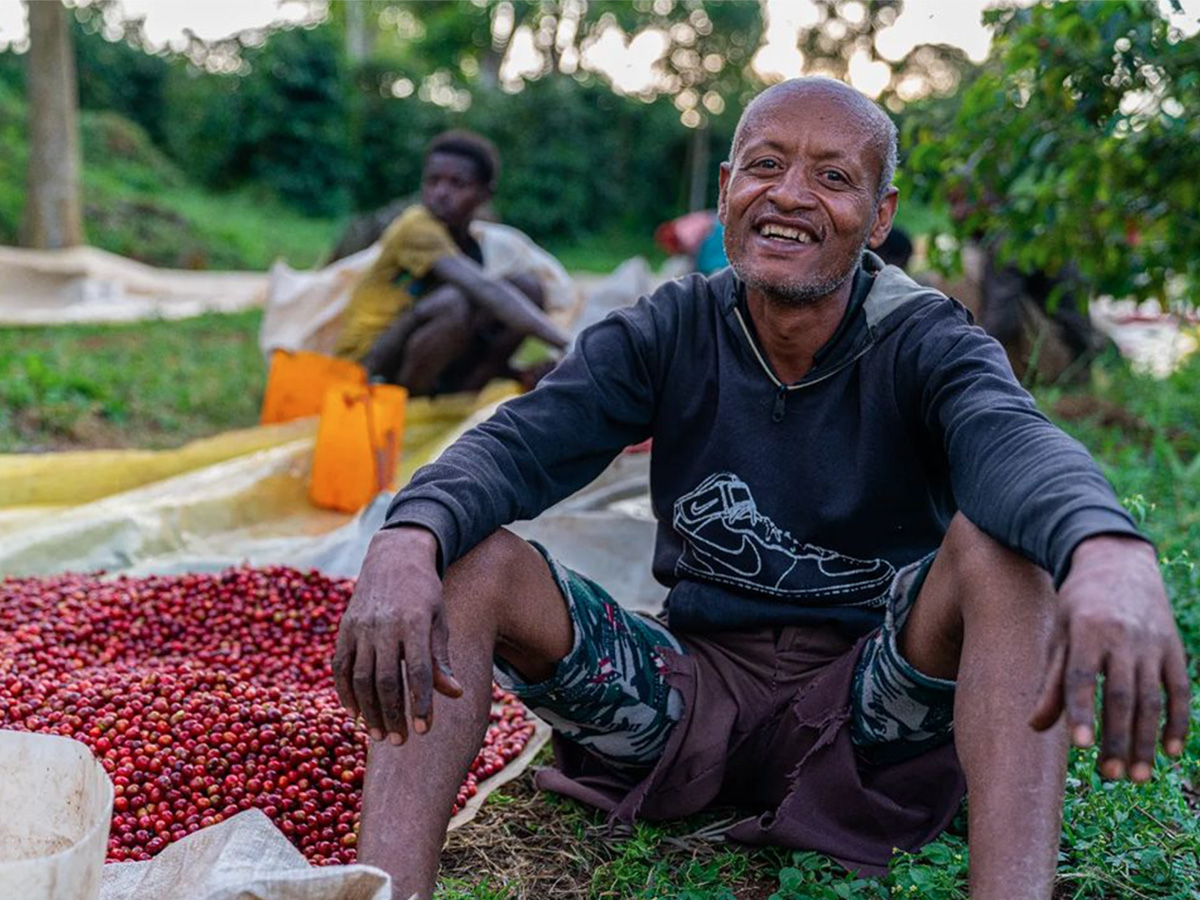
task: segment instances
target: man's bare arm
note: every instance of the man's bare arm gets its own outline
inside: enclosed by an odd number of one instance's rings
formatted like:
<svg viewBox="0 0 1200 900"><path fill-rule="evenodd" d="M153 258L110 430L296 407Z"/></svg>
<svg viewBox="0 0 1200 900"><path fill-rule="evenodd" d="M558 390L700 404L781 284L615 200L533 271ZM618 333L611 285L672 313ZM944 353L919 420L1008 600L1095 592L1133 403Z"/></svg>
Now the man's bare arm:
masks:
<svg viewBox="0 0 1200 900"><path fill-rule="evenodd" d="M1127 774L1135 783L1149 780L1152 771L1165 690L1167 703L1162 738L1167 754L1178 757L1183 751L1189 718L1190 691L1185 654L1151 544L1124 536L1097 536L1081 542L1072 554L1070 572L1059 591L1059 621L1046 682L1030 724L1040 731L1052 726L1065 709L1070 736L1075 746L1090 746L1094 740L1094 696L1099 675L1104 674L1100 769L1106 777L1119 778Z"/></svg>
<svg viewBox="0 0 1200 900"><path fill-rule="evenodd" d="M566 347L570 338L535 304L514 287L503 280L488 278L474 260L462 255L441 257L430 270L440 280L454 284L466 292L471 299L509 327L538 338L559 349Z"/></svg>

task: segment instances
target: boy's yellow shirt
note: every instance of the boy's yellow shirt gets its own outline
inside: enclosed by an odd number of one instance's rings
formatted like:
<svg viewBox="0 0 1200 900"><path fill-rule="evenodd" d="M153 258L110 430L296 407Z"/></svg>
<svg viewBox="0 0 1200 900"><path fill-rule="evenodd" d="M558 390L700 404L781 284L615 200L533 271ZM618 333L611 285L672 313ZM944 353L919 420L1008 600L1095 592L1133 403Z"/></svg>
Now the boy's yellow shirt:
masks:
<svg viewBox="0 0 1200 900"><path fill-rule="evenodd" d="M424 278L439 258L462 253L445 227L424 206L416 205L407 210L388 226L382 237L380 255L356 286L348 304L336 350L338 356L358 361L365 357L380 335L416 298L411 291L413 280Z"/></svg>

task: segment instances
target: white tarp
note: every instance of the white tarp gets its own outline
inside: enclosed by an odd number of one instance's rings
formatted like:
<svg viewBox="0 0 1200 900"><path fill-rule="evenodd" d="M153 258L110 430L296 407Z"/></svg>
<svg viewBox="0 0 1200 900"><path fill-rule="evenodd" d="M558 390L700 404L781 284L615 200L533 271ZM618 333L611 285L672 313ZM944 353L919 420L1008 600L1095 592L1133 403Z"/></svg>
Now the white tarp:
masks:
<svg viewBox="0 0 1200 900"><path fill-rule="evenodd" d="M92 247L78 247L49 252L0 246L0 324L41 325L51 324L125 322L159 318L168 319L186 318L210 312L232 312L262 305L266 294L267 278L265 273L189 271L157 268Z"/></svg>
<svg viewBox="0 0 1200 900"><path fill-rule="evenodd" d="M64 571L121 570L134 568L153 558L172 557L182 566L199 559L222 558L234 564L251 558L248 547L295 538L313 540L351 521L350 516L313 507L307 493L316 428L315 421L303 420L229 433L172 451L82 451L64 454L0 455L0 575L42 575ZM472 420L472 414L513 393L513 384L497 381L479 396L463 395L413 399L408 406L397 484L402 484Z"/></svg>
<svg viewBox="0 0 1200 900"><path fill-rule="evenodd" d="M392 900L391 880L383 871L366 865L313 867L260 810L250 809L214 826L206 827L171 845L150 861L105 865L99 900Z"/></svg>
<svg viewBox="0 0 1200 900"><path fill-rule="evenodd" d="M1093 324L1111 337L1124 357L1129 360L1134 369L1163 379L1181 365L1183 361L1200 347L1200 320L1195 310L1164 313L1158 301L1147 301L1140 304L1132 300L1117 301L1105 296L1092 300L1090 314Z"/></svg>
<svg viewBox="0 0 1200 900"><path fill-rule="evenodd" d="M306 488L313 440L310 435L86 503L0 510L0 575L43 575L66 571L104 571L143 575L218 570L238 564L279 565L317 569L339 578L356 576L370 539L382 523L390 496L383 493L355 517L319 510L309 505ZM657 611L666 592L650 576L651 549L656 529L649 503L649 453L622 454L593 484L529 522L516 522L511 529L548 547L563 563L602 583L619 603L635 609ZM493 403L466 417L449 406L431 406L426 426L410 429L401 463L402 484L417 465L436 457L451 441L495 410ZM441 428L435 412L453 417Z"/></svg>

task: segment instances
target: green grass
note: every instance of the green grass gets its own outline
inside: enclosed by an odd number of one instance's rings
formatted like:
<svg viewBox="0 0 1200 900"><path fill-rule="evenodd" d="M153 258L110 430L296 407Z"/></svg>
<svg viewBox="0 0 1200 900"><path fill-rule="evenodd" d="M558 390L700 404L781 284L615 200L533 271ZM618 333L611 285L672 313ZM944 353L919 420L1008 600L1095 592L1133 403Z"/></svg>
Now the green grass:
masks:
<svg viewBox="0 0 1200 900"><path fill-rule="evenodd" d="M86 113L81 116L81 135L84 151L84 207L86 236L93 245L148 263L176 268L264 270L280 255L298 269L313 266L323 257L338 232L338 221L305 217L267 194L246 190L233 193L213 193L194 186L136 125L112 113Z"/></svg>
<svg viewBox="0 0 1200 900"><path fill-rule="evenodd" d="M265 377L265 364L256 344L260 311L228 315L210 315L175 322L157 321L115 326L72 326L0 329L0 452L92 447L168 447L228 429L249 426L257 421Z"/></svg>
<svg viewBox="0 0 1200 900"><path fill-rule="evenodd" d="M340 228L337 221L305 218L270 197L257 196L249 191L225 194L212 193L183 184L142 191L115 171L89 167L84 176L85 233L89 244L139 261L170 268L226 270L265 270L278 258L284 258L293 268L315 267L327 253Z"/></svg>
<svg viewBox="0 0 1200 900"><path fill-rule="evenodd" d="M28 160L27 137L27 126L24 101L10 88L0 81L0 146L3 150L0 154L0 243L15 243L18 236L18 225L24 204L25 182Z"/></svg>
<svg viewBox="0 0 1200 900"><path fill-rule="evenodd" d="M229 262L214 255L211 268L232 268L267 269L276 258L284 258L293 268L302 269L319 266L333 245L343 223L338 220L315 219L302 216L272 198L257 196L248 191L229 194L213 194L193 188L181 188L162 193L162 202L191 222L199 239L208 246L223 248Z"/></svg>

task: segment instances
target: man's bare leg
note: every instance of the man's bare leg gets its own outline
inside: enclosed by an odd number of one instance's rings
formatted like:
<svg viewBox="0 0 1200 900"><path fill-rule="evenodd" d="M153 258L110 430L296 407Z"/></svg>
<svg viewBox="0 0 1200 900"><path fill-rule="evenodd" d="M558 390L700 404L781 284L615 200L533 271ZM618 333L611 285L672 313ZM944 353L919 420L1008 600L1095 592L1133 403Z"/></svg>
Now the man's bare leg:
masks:
<svg viewBox="0 0 1200 900"><path fill-rule="evenodd" d="M967 780L969 803L970 896L975 900L1050 900L1059 844L1067 752L1067 732L1061 724L1041 734L1027 724L1037 702L1054 626L1056 597L1048 574L987 536L960 514L953 522L900 637L902 654L921 672L940 678L958 678L955 705L955 744Z"/></svg>
<svg viewBox="0 0 1200 900"><path fill-rule="evenodd" d="M529 681L545 680L571 647L573 633L565 602L543 559L534 548L507 531L498 532L450 568L444 582L451 663L465 694L456 701L440 697L435 700L436 715L427 734L411 734L401 747L378 741L370 747L364 791L359 853L360 861L377 866L392 875L396 900L431 897L436 880L439 858L456 793L482 743L490 706L493 650L499 653Z"/></svg>

